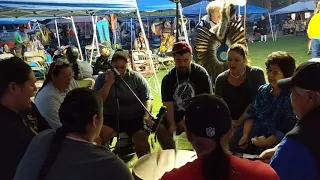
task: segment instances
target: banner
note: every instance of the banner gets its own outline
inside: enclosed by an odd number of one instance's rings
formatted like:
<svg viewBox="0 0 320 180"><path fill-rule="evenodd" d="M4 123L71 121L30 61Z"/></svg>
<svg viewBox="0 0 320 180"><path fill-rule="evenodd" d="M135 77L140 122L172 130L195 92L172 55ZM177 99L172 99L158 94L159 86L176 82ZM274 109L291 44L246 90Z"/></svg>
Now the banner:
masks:
<svg viewBox="0 0 320 180"><path fill-rule="evenodd" d="M107 41L111 42L110 37L109 25L108 21L104 20L102 21L100 21L96 23L97 28L99 37L101 43L105 41Z"/></svg>

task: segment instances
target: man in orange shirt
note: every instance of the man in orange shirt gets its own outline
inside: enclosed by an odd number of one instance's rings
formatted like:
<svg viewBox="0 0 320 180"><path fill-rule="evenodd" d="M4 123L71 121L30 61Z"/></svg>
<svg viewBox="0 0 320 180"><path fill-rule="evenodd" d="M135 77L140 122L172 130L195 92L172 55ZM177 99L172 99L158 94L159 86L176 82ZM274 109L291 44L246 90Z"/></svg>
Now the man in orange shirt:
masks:
<svg viewBox="0 0 320 180"><path fill-rule="evenodd" d="M174 180L178 179L189 180L201 180L205 179L224 180L228 179L231 180L279 180L279 178L274 170L270 166L259 161L251 161L234 156L227 153L226 147L228 143L228 139L232 136L232 129L230 112L225 102L220 98L216 96L207 94L203 94L195 97L190 101L187 107L185 116L186 130L188 140L190 141L198 155L198 159L193 162L188 163L184 166L167 173L160 179L165 180Z"/></svg>

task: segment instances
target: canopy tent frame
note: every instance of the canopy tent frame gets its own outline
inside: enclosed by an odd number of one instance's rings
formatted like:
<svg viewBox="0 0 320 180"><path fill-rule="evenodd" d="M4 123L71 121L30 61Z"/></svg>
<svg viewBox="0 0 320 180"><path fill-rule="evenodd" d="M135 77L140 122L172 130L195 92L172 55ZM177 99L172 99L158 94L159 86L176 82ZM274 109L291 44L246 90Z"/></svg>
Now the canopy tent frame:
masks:
<svg viewBox="0 0 320 180"><path fill-rule="evenodd" d="M146 48L148 52L150 52L149 43L146 36L139 9L137 0L128 0L118 1L114 2L113 0L91 0L89 4L86 0L70 0L67 2L64 0L55 0L55 2L48 2L45 0L12 0L8 1L4 0L5 1L0 1L2 12L0 12L0 18L13 17L31 17L35 16L39 17L40 13L43 17L49 16L50 17L63 17L67 16L71 17L72 22L73 20L72 16L91 15L96 15L103 10L105 14L118 13L132 11L136 11L140 26L142 31L143 37L147 43L146 44ZM157 75L154 64L152 58L151 53L148 53L151 68L153 72L153 76L150 78L154 78L156 87L155 89L156 93L160 93L160 87ZM80 46L77 33L75 26L73 21L73 28L75 32L76 37L78 46ZM57 36L59 33L57 30ZM90 9L95 9L94 11ZM78 49L81 51L81 48Z"/></svg>

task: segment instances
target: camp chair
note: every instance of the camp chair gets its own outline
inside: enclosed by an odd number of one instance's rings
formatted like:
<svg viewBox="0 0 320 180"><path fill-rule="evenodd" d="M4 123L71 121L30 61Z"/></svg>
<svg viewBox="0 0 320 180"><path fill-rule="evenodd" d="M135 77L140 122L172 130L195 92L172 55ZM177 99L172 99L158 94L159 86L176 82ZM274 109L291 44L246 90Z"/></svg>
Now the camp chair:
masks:
<svg viewBox="0 0 320 180"><path fill-rule="evenodd" d="M33 71L36 78L39 79L44 79L45 69L44 67L37 62L36 61L34 62L27 61L27 62L32 69L32 71Z"/></svg>
<svg viewBox="0 0 320 180"><path fill-rule="evenodd" d="M10 53L8 54L0 54L0 61L3 60L8 59L12 57L14 57L14 55Z"/></svg>
<svg viewBox="0 0 320 180"><path fill-rule="evenodd" d="M150 65L149 57L148 53L146 53L143 51L133 51L132 53L133 61L132 61L134 69L144 76L154 75L157 72L158 72L158 62L157 57L159 56L153 55L152 54L152 59L154 66L156 72L153 72L153 71ZM148 52L151 53L153 52Z"/></svg>
<svg viewBox="0 0 320 180"><path fill-rule="evenodd" d="M88 78L81 80L77 80L77 84L78 83L80 87L88 88L92 89L94 85L95 81L94 80L90 78Z"/></svg>
<svg viewBox="0 0 320 180"><path fill-rule="evenodd" d="M27 51L29 52L25 52L24 55L25 60L29 62L38 62L39 64L43 64L44 62L44 57L40 55L41 54L37 51Z"/></svg>

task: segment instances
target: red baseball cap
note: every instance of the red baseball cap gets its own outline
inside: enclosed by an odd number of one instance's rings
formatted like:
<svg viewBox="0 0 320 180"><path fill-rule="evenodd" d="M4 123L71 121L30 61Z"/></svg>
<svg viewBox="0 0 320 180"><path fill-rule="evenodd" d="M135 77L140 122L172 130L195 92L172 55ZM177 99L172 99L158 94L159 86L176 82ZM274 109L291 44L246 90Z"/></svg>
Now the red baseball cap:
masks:
<svg viewBox="0 0 320 180"><path fill-rule="evenodd" d="M176 42L173 47L172 51L166 53L168 57L169 56L173 56L174 54L175 53L185 50L189 51L192 55L192 48L188 43L184 41L179 41L181 42Z"/></svg>

